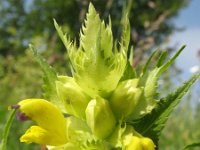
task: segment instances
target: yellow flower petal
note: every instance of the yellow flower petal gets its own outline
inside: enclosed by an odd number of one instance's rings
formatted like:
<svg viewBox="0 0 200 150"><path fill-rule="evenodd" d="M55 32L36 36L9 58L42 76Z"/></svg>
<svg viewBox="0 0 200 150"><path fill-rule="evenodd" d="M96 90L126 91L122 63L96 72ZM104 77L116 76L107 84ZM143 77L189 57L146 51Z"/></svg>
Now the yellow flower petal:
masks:
<svg viewBox="0 0 200 150"><path fill-rule="evenodd" d="M20 141L23 142L28 143L26 144L34 143L50 145L60 145L64 143L66 143L66 141L65 140L60 138L56 133L49 132L49 131L42 128L38 126L31 126L26 132L22 137L21 135Z"/></svg>
<svg viewBox="0 0 200 150"><path fill-rule="evenodd" d="M34 121L39 125L37 126L33 126L27 130L27 132L20 138L21 142L32 143L32 142L40 144L53 145L51 146L66 144L67 140L66 120L60 110L55 106L51 103L45 100L41 99L25 99L27 100L23 100L18 103L20 107L19 106L20 111L26 115L26 116Z"/></svg>
<svg viewBox="0 0 200 150"><path fill-rule="evenodd" d="M142 141L143 149L148 150L154 150L155 149L153 141L149 138L142 138Z"/></svg>
<svg viewBox="0 0 200 150"><path fill-rule="evenodd" d="M125 150L155 150L154 144L152 140L149 138L145 138L145 137L143 138L135 136L132 136L129 142L129 143L125 148Z"/></svg>
<svg viewBox="0 0 200 150"><path fill-rule="evenodd" d="M130 144L124 149L127 150L143 150L141 141L139 137L133 136L131 138Z"/></svg>

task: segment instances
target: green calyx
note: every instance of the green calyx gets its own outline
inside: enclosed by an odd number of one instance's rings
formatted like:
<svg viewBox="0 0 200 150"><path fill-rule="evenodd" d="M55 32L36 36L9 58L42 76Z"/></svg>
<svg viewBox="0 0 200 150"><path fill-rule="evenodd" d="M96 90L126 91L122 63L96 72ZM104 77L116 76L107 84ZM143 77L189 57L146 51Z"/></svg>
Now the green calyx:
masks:
<svg viewBox="0 0 200 150"><path fill-rule="evenodd" d="M111 134L114 129L116 124L116 120L114 115L109 105L109 102L103 98L97 97L97 98L90 101L87 107L85 113L86 111L86 120L88 125L91 129L91 130L95 137L96 137L99 139L103 139L107 137Z"/></svg>
<svg viewBox="0 0 200 150"><path fill-rule="evenodd" d="M119 84L111 96L110 101L111 107L117 117L118 118L120 119L125 118L133 112L139 101L142 93L142 89L137 87L138 83L138 79L131 79L119 83Z"/></svg>
<svg viewBox="0 0 200 150"><path fill-rule="evenodd" d="M64 76L59 76L58 79L58 81L56 81L56 87L58 96L60 100L61 100L65 107L67 113L71 115L75 116L79 118L85 119L85 110L87 106L90 99L89 98L82 90L74 80L72 77Z"/></svg>

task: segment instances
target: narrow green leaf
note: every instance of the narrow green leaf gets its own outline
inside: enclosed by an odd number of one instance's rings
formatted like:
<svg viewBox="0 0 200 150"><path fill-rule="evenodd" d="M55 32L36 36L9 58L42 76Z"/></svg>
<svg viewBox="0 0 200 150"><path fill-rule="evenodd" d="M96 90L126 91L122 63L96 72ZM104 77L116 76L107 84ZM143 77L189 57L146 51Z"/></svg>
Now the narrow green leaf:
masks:
<svg viewBox="0 0 200 150"><path fill-rule="evenodd" d="M160 67L160 69L159 74L160 74L166 70L176 59L180 54L186 46L187 45L183 45L173 56L173 57L170 58L165 64Z"/></svg>
<svg viewBox="0 0 200 150"><path fill-rule="evenodd" d="M152 54L146 64L144 69L143 69L144 74L142 73L140 84L144 84L144 94L145 98L149 101L151 101L153 100L156 93L157 87L157 82L160 75L162 73L172 64L182 51L185 47L186 46L182 46L166 63L159 67L156 66L152 71L148 72L146 72L146 67L154 55L155 54ZM159 59L158 61L158 65L162 65L161 64L163 60L166 56L166 53L163 53Z"/></svg>
<svg viewBox="0 0 200 150"><path fill-rule="evenodd" d="M180 87L174 92L163 98L158 102L156 107L154 108L150 114L148 114L142 118L131 123L139 133L144 134L142 135L147 136L154 140L154 141L157 145L158 139L158 138L164 126L166 121L167 121L170 114L173 110L175 106L179 103L181 99L186 93L193 84L200 76L200 74L196 74L198 75L194 75L191 79L187 81Z"/></svg>
<svg viewBox="0 0 200 150"><path fill-rule="evenodd" d="M145 74L148 66L151 60L156 53L157 51L156 49L155 52L154 50L152 54L151 52L151 54L144 66L142 70L141 76Z"/></svg>
<svg viewBox="0 0 200 150"><path fill-rule="evenodd" d="M165 52L162 52L156 64L157 67L160 67L167 56L168 55L168 51L163 51Z"/></svg>
<svg viewBox="0 0 200 150"><path fill-rule="evenodd" d="M182 149L184 150L189 148L200 147L200 142L196 142L191 144L190 144L184 147L186 148Z"/></svg>
<svg viewBox="0 0 200 150"><path fill-rule="evenodd" d="M16 110L17 109L13 109L11 113L10 112L10 116L9 116L4 128L2 138L0 145L0 150L6 150L7 142L8 137L12 123L15 116Z"/></svg>

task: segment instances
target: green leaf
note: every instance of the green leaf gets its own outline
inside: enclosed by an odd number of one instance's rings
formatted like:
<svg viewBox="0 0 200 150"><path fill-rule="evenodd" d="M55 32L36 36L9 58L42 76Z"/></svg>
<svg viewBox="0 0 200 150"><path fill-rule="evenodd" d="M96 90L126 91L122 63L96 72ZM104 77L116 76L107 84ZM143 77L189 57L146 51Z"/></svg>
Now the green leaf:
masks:
<svg viewBox="0 0 200 150"><path fill-rule="evenodd" d="M157 50L156 50L154 51L153 51L148 59L145 64L143 68L142 67L142 71L141 76L145 74L148 66L154 55L156 54Z"/></svg>
<svg viewBox="0 0 200 150"><path fill-rule="evenodd" d="M183 45L173 56L174 57L172 57L164 64L160 67L159 66L160 69L159 74L160 74L166 70L176 59L180 54L186 46L187 45Z"/></svg>
<svg viewBox="0 0 200 150"><path fill-rule="evenodd" d="M200 142L197 142L190 144L186 146L185 146L184 150L189 148L200 147Z"/></svg>
<svg viewBox="0 0 200 150"><path fill-rule="evenodd" d="M12 113L11 111L9 118L8 116L8 120L6 124L5 123L5 127L3 131L2 139L0 145L0 150L6 150L7 141L10 130L14 117L15 117L16 109L14 109L13 111L12 109Z"/></svg>
<svg viewBox="0 0 200 150"><path fill-rule="evenodd" d="M44 83L43 87L45 100L46 99L50 101L56 105L60 108L65 112L64 109L64 107L62 103L59 99L56 91L56 81L58 80L57 77L56 72L54 70L38 52L34 49L32 45L29 45L30 49L34 52L34 55L37 61L41 67L44 74L43 79Z"/></svg>
<svg viewBox="0 0 200 150"><path fill-rule="evenodd" d="M152 101L154 98L156 93L157 87L157 83L158 79L161 74L162 73L172 64L182 51L185 47L186 46L182 46L166 63L161 66L160 65L165 57L166 57L166 53L164 52L159 59L157 65L161 67L155 67L152 71L148 72L145 71L147 69L142 69L146 72L141 78L141 83L144 84L144 95L147 100L148 101ZM147 66L148 64L151 59L152 58L150 58L148 62L147 60ZM153 54L149 57L154 57L153 56L154 54Z"/></svg>
<svg viewBox="0 0 200 150"><path fill-rule="evenodd" d="M157 67L160 67L167 56L168 52L169 51L166 51L162 52L156 64Z"/></svg>
<svg viewBox="0 0 200 150"><path fill-rule="evenodd" d="M157 144L158 140L158 138L168 118L170 114L173 110L175 106L179 103L181 99L186 93L193 84L200 76L200 74L196 74L198 75L194 75L191 79L187 81L180 87L174 92L163 98L158 102L156 107L154 108L150 114L148 114L142 118L131 123L135 128L136 130L137 131L143 135L149 137Z"/></svg>

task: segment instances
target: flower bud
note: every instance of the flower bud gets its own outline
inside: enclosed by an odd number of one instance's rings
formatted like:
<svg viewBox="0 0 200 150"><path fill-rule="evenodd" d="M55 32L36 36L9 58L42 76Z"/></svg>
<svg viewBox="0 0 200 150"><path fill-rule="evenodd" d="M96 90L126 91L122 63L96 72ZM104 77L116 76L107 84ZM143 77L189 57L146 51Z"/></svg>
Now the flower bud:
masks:
<svg viewBox="0 0 200 150"><path fill-rule="evenodd" d="M115 118L111 109L110 108L108 101L100 97L96 97L98 98L91 100L88 104L87 108L86 109L86 120L88 125L91 129L91 130L95 137L100 138L98 139L103 139L110 135L113 130L114 130L116 122Z"/></svg>
<svg viewBox="0 0 200 150"><path fill-rule="evenodd" d="M140 138L136 136L132 136L130 142L125 148L125 150L143 150L142 145Z"/></svg>
<svg viewBox="0 0 200 150"><path fill-rule="evenodd" d="M138 80L139 79L132 79L130 80L124 81L119 84L113 93L110 100L110 104L113 111L117 117L117 118L121 118L126 117L132 113L136 106L140 98L142 91L142 89L141 88L137 88Z"/></svg>
<svg viewBox="0 0 200 150"><path fill-rule="evenodd" d="M129 142L125 145L125 148L123 149L128 150L155 150L155 147L153 141L149 138L134 136L129 137L131 136L129 136L127 140L127 138L125 139Z"/></svg>
<svg viewBox="0 0 200 150"><path fill-rule="evenodd" d="M154 150L155 148L153 141L149 138L145 138L145 137L141 139L142 141L141 140L143 147L143 149L148 150Z"/></svg>
<svg viewBox="0 0 200 150"><path fill-rule="evenodd" d="M89 101L89 98L76 83L73 78L65 76L61 76L63 77L59 77L59 81L56 81L56 87L58 95L61 100L64 103L66 111L70 114L80 118L85 119L85 110Z"/></svg>

